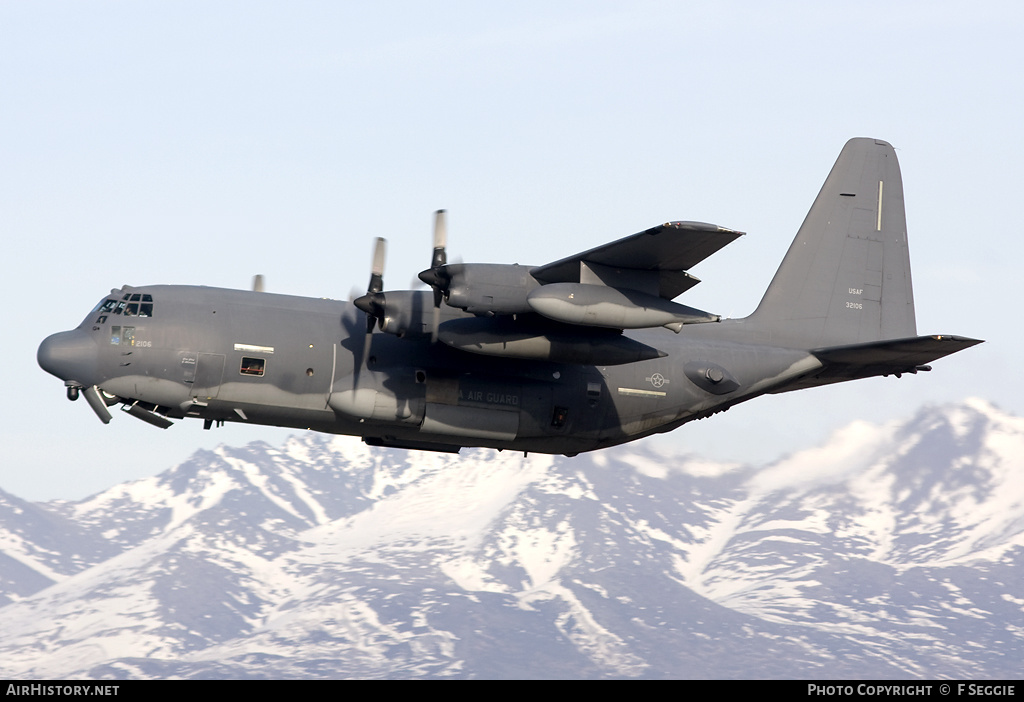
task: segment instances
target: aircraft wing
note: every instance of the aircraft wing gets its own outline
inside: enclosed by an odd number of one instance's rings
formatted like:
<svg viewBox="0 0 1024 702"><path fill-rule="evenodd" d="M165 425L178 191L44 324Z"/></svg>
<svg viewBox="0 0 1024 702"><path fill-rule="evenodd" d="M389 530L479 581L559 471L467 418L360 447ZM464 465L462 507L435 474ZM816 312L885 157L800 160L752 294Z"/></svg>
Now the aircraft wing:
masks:
<svg viewBox="0 0 1024 702"><path fill-rule="evenodd" d="M552 263L531 269L531 275L543 283L567 283L598 282L615 287L622 286L641 290L671 300L700 281L696 277L689 275L686 271L744 234L712 224L697 222L669 222L636 234Z"/></svg>

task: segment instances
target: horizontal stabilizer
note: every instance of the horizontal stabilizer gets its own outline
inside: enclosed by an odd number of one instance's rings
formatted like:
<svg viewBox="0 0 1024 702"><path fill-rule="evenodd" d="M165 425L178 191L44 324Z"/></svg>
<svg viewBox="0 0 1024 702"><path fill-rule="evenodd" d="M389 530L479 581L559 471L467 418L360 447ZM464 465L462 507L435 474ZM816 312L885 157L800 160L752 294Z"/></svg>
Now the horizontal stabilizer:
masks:
<svg viewBox="0 0 1024 702"><path fill-rule="evenodd" d="M828 375L838 374L845 378L895 374L915 371L921 367L943 357L981 343L981 340L949 335L935 335L910 338L896 339L812 350L811 353L826 365Z"/></svg>
<svg viewBox="0 0 1024 702"><path fill-rule="evenodd" d="M771 393L782 393L856 379L892 375L899 377L903 374L932 370L928 364L936 360L981 343L981 340L948 335L935 335L885 340L859 344L835 346L814 349L809 352L821 361L822 367L816 371L773 389Z"/></svg>

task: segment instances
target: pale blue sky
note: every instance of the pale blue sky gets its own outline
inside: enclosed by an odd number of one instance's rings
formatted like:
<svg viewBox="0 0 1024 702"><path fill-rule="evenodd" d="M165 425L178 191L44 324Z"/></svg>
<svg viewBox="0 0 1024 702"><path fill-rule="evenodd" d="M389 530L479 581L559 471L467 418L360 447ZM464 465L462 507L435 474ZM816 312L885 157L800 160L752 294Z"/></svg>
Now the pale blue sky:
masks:
<svg viewBox="0 0 1024 702"><path fill-rule="evenodd" d="M922 404L979 396L1024 414L1024 381L1017 364L1024 342L1016 304L1023 255L1018 208L1024 158L1021 117L1024 112L1024 6L1013 2L864 2L853 5L807 2L428 2L1 2L0 6L0 280L9 313L0 359L8 371L0 487L25 498L80 497L126 479L156 473L205 445L281 440L287 430L233 426L205 433L195 421L161 431L119 413L104 428L83 402L68 403L61 382L37 368L34 352L45 335L76 326L101 296L122 284L183 283L245 288L259 271L271 291L342 298L366 284L373 236L388 237L387 287L404 288L429 261L432 211L450 210L450 253L469 261L545 263L672 219L706 220L749 233L693 271L705 281L679 301L733 317L753 310L844 142L853 135L882 138L895 144L904 174L919 333L960 333L989 343L936 364L931 375L873 381L761 399L656 441L715 457L761 461L817 440L855 418L886 420L908 415Z"/></svg>

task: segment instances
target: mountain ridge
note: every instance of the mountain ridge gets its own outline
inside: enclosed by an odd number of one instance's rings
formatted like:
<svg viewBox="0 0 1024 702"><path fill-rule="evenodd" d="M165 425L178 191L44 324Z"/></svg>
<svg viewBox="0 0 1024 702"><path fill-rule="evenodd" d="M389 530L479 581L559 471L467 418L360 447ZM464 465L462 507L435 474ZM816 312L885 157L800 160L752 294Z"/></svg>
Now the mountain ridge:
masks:
<svg viewBox="0 0 1024 702"><path fill-rule="evenodd" d="M634 444L574 458L471 449L458 456L375 449L349 438L303 433L276 447L261 443L203 451L156 476L118 486L77 502L31 503L0 493L0 631L0 674L9 677L890 677L1020 676L1024 647L1024 486L1024 422L981 400L924 408L906 420L879 426L857 421L822 443L759 466L714 461Z"/></svg>

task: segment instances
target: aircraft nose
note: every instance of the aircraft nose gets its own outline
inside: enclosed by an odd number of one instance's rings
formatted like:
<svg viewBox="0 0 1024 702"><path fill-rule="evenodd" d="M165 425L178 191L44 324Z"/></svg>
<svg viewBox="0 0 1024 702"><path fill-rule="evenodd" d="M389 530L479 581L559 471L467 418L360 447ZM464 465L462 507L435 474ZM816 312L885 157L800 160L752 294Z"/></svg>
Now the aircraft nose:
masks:
<svg viewBox="0 0 1024 702"><path fill-rule="evenodd" d="M48 337L40 344L37 354L37 361L42 369L63 380L76 382L86 387L96 384L94 377L97 359L97 347L91 336L87 332L77 329L54 334Z"/></svg>

